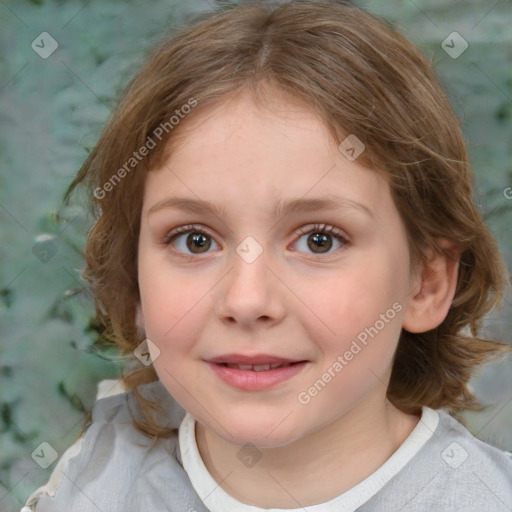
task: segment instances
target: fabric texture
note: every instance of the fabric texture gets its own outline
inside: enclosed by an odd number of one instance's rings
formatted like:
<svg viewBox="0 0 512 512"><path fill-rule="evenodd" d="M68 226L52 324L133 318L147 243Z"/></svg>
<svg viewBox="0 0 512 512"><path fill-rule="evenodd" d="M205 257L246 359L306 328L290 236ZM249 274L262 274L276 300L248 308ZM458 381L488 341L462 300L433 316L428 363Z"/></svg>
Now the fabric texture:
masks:
<svg viewBox="0 0 512 512"><path fill-rule="evenodd" d="M173 399L161 382L157 381L139 388L144 395L160 403L166 411L159 421L176 430L170 438L154 440L136 431L131 418L139 415L133 393L127 392L99 399L92 410L92 423L83 436L62 457L52 477L58 473L60 478L38 489L30 496L22 512L136 512L147 510L154 512L258 512L264 509L241 504L235 509L232 505L238 503L215 484L200 459L195 440L195 422ZM426 512L441 510L445 512L512 512L512 455L475 438L469 431L445 411L423 408L421 420L405 442L380 468L358 485L328 503L297 509L302 511L315 512L335 510L339 512Z"/></svg>
<svg viewBox="0 0 512 512"><path fill-rule="evenodd" d="M437 411L424 406L420 421L405 441L383 465L366 479L343 494L319 505L290 509L286 512L302 512L306 510L310 512L350 512L355 511L379 491L406 465L433 435L439 422L439 415ZM202 460L197 445L195 435L195 420L188 412L179 427L179 445L184 467L197 494L205 497L203 501L211 512L260 512L264 510L268 512L279 512L281 509L264 509L244 504L236 500L224 491L216 482L209 473Z"/></svg>

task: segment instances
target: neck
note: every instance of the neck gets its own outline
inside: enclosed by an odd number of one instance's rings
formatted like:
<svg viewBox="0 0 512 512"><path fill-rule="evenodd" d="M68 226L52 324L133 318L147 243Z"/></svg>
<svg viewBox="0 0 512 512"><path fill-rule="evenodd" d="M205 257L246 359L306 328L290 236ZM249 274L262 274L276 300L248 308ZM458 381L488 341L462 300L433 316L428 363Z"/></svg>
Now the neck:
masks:
<svg viewBox="0 0 512 512"><path fill-rule="evenodd" d="M298 508L326 502L355 486L377 470L402 444L418 423L419 417L402 413L386 400L381 400L380 407L375 403L366 403L355 407L336 421L317 431L290 444L274 448L260 448L261 458L254 466L244 467L237 456L241 447L227 442L201 424L197 423L196 436L199 451L207 469L222 489L240 502L263 508Z"/></svg>

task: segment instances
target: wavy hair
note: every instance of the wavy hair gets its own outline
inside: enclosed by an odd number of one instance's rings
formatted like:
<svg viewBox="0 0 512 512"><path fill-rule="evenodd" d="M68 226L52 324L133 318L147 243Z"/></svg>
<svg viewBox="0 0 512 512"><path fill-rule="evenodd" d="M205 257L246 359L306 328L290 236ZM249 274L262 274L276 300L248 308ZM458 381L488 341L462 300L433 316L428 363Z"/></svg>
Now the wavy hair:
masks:
<svg viewBox="0 0 512 512"><path fill-rule="evenodd" d="M460 124L429 59L387 22L347 2L306 0L281 3L260 2L224 7L200 16L153 48L144 64L125 89L100 138L66 192L65 203L79 184L86 190L94 221L86 242L84 278L88 281L95 300L96 321L124 352L131 355L144 338L136 322L136 306L138 302L137 250L145 175L167 157L180 136L180 126L171 127L169 120L196 101L191 117L241 91L250 91L258 105L266 105L275 89L307 104L325 123L337 144L349 133L355 134L367 147L357 161L384 174L390 186L393 199L405 225L414 269L423 268L428 250L444 251L437 241L442 237L456 242L461 250L456 293L446 318L438 328L422 333L401 332L386 397L402 412L417 414L422 406L445 409L460 420L458 413L466 409L482 410L468 383L476 367L511 350L509 345L479 337L483 317L500 303L509 276L495 241L473 201L473 176ZM153 415L160 407L141 395L137 386L159 379L153 367L137 366L122 376L127 389L133 390L143 417L135 420L136 427L149 436L166 437L173 431L158 423ZM161 132L157 145L143 155L140 149Z"/></svg>

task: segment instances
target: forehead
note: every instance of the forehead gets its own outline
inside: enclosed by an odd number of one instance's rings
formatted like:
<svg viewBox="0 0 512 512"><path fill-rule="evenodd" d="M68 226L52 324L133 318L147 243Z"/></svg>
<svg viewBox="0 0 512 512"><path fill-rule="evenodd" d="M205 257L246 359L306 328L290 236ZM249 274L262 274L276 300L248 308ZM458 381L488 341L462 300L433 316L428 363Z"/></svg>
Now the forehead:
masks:
<svg viewBox="0 0 512 512"><path fill-rule="evenodd" d="M248 94L242 94L207 109L199 110L184 120L179 128L179 142L173 146L169 156L148 174L144 205L146 210L171 195L201 199L241 207L254 203L269 210L270 203L274 214L284 198L310 198L329 195L333 197L339 192L349 202L358 202L372 210L376 207L389 205L389 190L386 182L378 173L346 158L338 148L327 127L319 117L303 103L282 95L263 107L256 104Z"/></svg>
<svg viewBox="0 0 512 512"><path fill-rule="evenodd" d="M197 147L208 150L214 147L227 147L241 144L247 155L254 148L262 158L275 146L281 147L284 153L283 143L289 142L293 145L300 136L303 142L311 141L311 145L317 146L320 140L327 149L330 142L330 136L326 127L315 113L306 104L291 96L277 90L271 95L256 98L249 91L240 91L216 104L196 107L193 112L182 121L170 138L167 145L170 153L179 158L183 152L189 158ZM220 155L220 151L211 151L209 157ZM239 153L243 152L241 147Z"/></svg>

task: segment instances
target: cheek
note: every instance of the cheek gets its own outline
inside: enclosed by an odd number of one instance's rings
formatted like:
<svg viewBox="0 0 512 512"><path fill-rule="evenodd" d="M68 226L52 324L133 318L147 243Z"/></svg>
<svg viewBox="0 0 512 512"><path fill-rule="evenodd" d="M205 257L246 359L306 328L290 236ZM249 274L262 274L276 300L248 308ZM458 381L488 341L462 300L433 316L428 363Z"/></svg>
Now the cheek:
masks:
<svg viewBox="0 0 512 512"><path fill-rule="evenodd" d="M152 360L158 376L168 390L178 402L184 406L188 405L189 395L198 396L201 391L200 384L201 380L195 364L190 365L196 344L201 338L201 330L204 323L204 301L200 300L204 294L200 288L192 286L182 278L175 276L174 281L167 282L167 276L160 274L157 279L147 280L141 284L141 301L144 309L145 329L146 336L158 347L159 352L157 357Z"/></svg>
<svg viewBox="0 0 512 512"><path fill-rule="evenodd" d="M316 297L316 302L311 302L311 309L319 312L320 321L316 320L316 326L325 326L329 328L310 328L312 336L316 339L324 357L324 368L329 369L337 360L338 356L343 356L343 377L336 381L344 386L356 385L368 378L373 382L376 375L383 376L390 364L400 335L402 322L403 298L400 292L401 286L397 281L396 266L389 257L367 262L363 260L356 266L352 266L346 273L340 272L330 283L324 294L310 294L309 297Z"/></svg>
<svg viewBox="0 0 512 512"><path fill-rule="evenodd" d="M208 284L208 280L170 267L162 261L151 261L147 258L141 258L139 268L139 287L144 318L146 336L158 346L163 354L171 351L177 353L189 346L197 339L200 328L204 322L205 308L208 292L214 284Z"/></svg>
<svg viewBox="0 0 512 512"><path fill-rule="evenodd" d="M380 265L373 262L367 264L362 264L343 271L327 281L322 293L319 288L312 288L309 292L303 291L308 298L307 305L311 304L310 310L319 311L319 316L330 329L331 333L355 335L364 328L378 320L381 314L385 313L400 296L390 268L384 264Z"/></svg>

